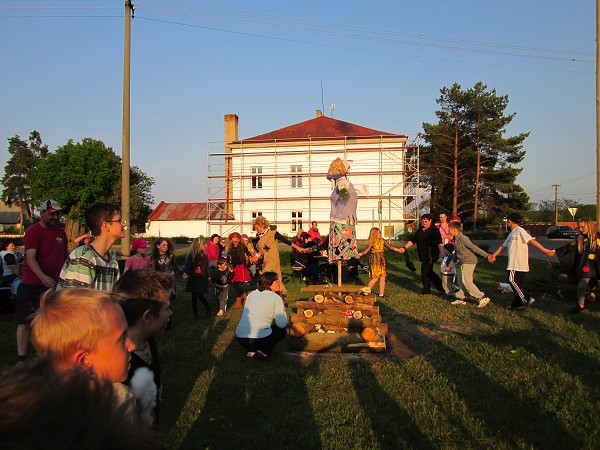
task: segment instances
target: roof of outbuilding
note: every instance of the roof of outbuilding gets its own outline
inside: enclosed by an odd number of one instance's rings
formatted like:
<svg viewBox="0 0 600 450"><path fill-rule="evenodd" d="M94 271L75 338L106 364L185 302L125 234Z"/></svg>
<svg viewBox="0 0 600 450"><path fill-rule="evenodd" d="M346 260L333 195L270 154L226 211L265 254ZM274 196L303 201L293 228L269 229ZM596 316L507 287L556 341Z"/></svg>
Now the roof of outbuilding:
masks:
<svg viewBox="0 0 600 450"><path fill-rule="evenodd" d="M405 137L406 136L376 130L324 116L321 116L267 133L242 140L243 142L252 141L295 139L322 138L358 137L397 136Z"/></svg>
<svg viewBox="0 0 600 450"><path fill-rule="evenodd" d="M3 224L16 224L20 222L20 212L3 211L1 212L0 213L0 223Z"/></svg>
<svg viewBox="0 0 600 450"><path fill-rule="evenodd" d="M169 203L161 201L148 217L148 222L155 221L175 221L198 220L229 220L234 218L225 211L225 203Z"/></svg>

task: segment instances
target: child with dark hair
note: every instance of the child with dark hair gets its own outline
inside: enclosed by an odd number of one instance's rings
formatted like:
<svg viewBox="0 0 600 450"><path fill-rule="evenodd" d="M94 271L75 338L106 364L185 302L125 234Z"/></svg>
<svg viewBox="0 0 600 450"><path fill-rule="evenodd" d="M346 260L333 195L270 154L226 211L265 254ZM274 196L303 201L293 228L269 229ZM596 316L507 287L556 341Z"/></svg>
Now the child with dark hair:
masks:
<svg viewBox="0 0 600 450"><path fill-rule="evenodd" d="M215 295L218 311L217 316L222 316L226 311L227 307L229 283L231 275L231 272L228 266L227 259L224 257L219 257L217 261L217 269L214 273L211 278L215 285Z"/></svg>
<svg viewBox="0 0 600 450"><path fill-rule="evenodd" d="M446 250L447 254L446 256L441 258L441 271L442 285L446 295L451 296L455 292L459 290L455 283L456 277L456 271L454 262L455 258L455 249L454 244L447 243L443 245L445 250Z"/></svg>
<svg viewBox="0 0 600 450"><path fill-rule="evenodd" d="M176 271L183 275L184 272L178 263L175 254L175 247L171 239L162 237L157 239L153 244L152 259L152 268L159 272L169 273L173 280L173 288L170 292L170 300L172 304L176 298L175 271ZM172 317L168 323L167 329L171 329L172 325Z"/></svg>
<svg viewBox="0 0 600 450"><path fill-rule="evenodd" d="M267 357L271 355L276 344L283 340L287 334L286 326L288 322L283 301L278 293L280 289L280 283L278 274L274 272L265 272L259 276L258 289L249 294L239 323L236 329L236 334L238 341L247 351L247 357L252 358L257 354L263 357Z"/></svg>
<svg viewBox="0 0 600 450"><path fill-rule="evenodd" d="M169 293L173 286L171 276L167 273L145 269L127 271L118 281L115 286L114 291L123 294L123 298L119 303L124 312L128 327L128 336L135 345L135 349L131 354L130 366L127 378L124 382L130 389L136 400L138 417L145 424L157 428L159 415L159 404L162 389L161 378L161 369L157 345L154 338L164 330L172 314Z"/></svg>
<svg viewBox="0 0 600 450"><path fill-rule="evenodd" d="M232 272L231 282L236 296L236 300L233 307L237 309L241 309L247 296L245 289L251 279L247 264L247 259L253 255L242 241L240 233L235 232L230 234L227 249L227 255L229 266Z"/></svg>
<svg viewBox="0 0 600 450"><path fill-rule="evenodd" d="M206 240L200 237L192 241L184 266L184 272L187 276L186 291L191 293L191 300L194 317L194 320L198 320L199 316L198 311L198 299L204 306L206 311L205 315L208 319L211 313L211 309L205 295L208 291L208 286L209 282L208 275L208 257L206 253Z"/></svg>

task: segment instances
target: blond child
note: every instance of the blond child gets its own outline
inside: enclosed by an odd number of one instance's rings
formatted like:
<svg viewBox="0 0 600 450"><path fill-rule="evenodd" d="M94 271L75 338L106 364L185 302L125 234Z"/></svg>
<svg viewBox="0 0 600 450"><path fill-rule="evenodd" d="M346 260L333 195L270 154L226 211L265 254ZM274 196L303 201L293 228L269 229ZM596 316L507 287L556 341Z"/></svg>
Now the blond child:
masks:
<svg viewBox="0 0 600 450"><path fill-rule="evenodd" d="M386 266L386 260L384 251L385 247L394 251L399 252L399 249L393 246L383 239L380 228L374 227L370 230L367 248L358 254L359 258L368 253L371 252L369 259L369 272L371 279L368 286L371 290L379 279L379 296L384 298L385 290L385 285L387 273Z"/></svg>
<svg viewBox="0 0 600 450"><path fill-rule="evenodd" d="M118 383L124 381L127 377L130 353L136 347L128 336L127 323L123 311L117 302L120 298L117 294L83 288L73 288L60 291L47 293L42 297L39 308L32 321L32 342L39 355L47 355L55 357L60 363L79 365L89 369L100 379Z"/></svg>

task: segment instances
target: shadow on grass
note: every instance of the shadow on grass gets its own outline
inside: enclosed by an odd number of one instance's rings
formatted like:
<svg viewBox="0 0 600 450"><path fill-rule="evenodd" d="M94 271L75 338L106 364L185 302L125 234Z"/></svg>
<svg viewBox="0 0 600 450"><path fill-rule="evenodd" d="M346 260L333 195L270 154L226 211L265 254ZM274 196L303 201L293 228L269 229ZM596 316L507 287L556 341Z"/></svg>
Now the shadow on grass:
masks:
<svg viewBox="0 0 600 450"><path fill-rule="evenodd" d="M178 316L177 327L177 333L169 332L160 338L160 353L162 369L163 393L164 400L160 408L165 410L166 414L161 414L160 428L165 431L173 429L178 418L179 412L183 411L197 379L204 372L210 371L219 362L213 354L213 350L220 337L227 327L228 320L223 320L216 322L213 318L192 323L181 323L184 319Z"/></svg>
<svg viewBox="0 0 600 450"><path fill-rule="evenodd" d="M538 358L559 367L564 372L569 374L578 379L590 389L595 389L598 384L598 375L600 371L600 363L591 356L583 353L575 349L576 343L571 347L561 344L562 336L542 321L536 319L532 316L527 316L523 319L531 324L530 328L526 331L519 332L507 331L497 334L480 338L481 341L489 342L496 346L511 347L522 347ZM593 347L592 351L597 352L599 348L598 343L589 343Z"/></svg>
<svg viewBox="0 0 600 450"><path fill-rule="evenodd" d="M270 360L265 360L258 357L249 360L234 336L219 360L215 375L208 390L205 402L195 421L182 441L179 448L201 449L268 448L322 448L320 436L308 396L305 379L319 369L316 365L309 367L284 357L278 348Z"/></svg>
<svg viewBox="0 0 600 450"><path fill-rule="evenodd" d="M354 388L363 409L364 415L369 421L367 428L371 428L381 449L418 448L427 449L435 447L423 434L408 412L399 407L398 403L382 389L370 364L363 363L357 364L349 364Z"/></svg>
<svg viewBox="0 0 600 450"><path fill-rule="evenodd" d="M499 438L507 441L512 448L521 447L526 440L526 446L545 448L576 448L581 444L580 440L570 434L568 430L552 415L543 410L533 402L498 384L462 355L440 341L433 352L426 357L435 370L454 384L457 393L473 414L483 421L490 434L500 434ZM513 345L520 340L527 341L530 331L523 331L520 336L512 330L500 333L500 341L506 341L506 345ZM479 340L486 340L479 337L469 337L465 340L475 346ZM485 389L485 402L482 402L481 389ZM493 342L497 343L497 335ZM474 446L478 441L473 441Z"/></svg>

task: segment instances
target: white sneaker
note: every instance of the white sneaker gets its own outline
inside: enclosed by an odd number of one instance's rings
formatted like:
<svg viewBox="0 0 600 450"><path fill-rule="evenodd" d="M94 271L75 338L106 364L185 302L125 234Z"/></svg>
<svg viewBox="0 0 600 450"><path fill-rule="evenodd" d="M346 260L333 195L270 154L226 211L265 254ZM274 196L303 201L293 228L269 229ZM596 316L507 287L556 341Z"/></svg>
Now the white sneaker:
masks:
<svg viewBox="0 0 600 450"><path fill-rule="evenodd" d="M467 304L466 301L458 299L453 301L450 303L453 305L465 305Z"/></svg>
<svg viewBox="0 0 600 450"><path fill-rule="evenodd" d="M223 310L219 310L217 314L217 316L223 316L224 312Z"/></svg>
<svg viewBox="0 0 600 450"><path fill-rule="evenodd" d="M259 356L265 358L267 358L267 355L263 352L261 350L257 350L256 353Z"/></svg>
<svg viewBox="0 0 600 450"><path fill-rule="evenodd" d="M247 357L249 358L253 358L255 356L256 352L247 352Z"/></svg>
<svg viewBox="0 0 600 450"><path fill-rule="evenodd" d="M477 307L479 308L483 308L488 305L491 301L491 300L489 297L485 296L480 299L479 299Z"/></svg>

